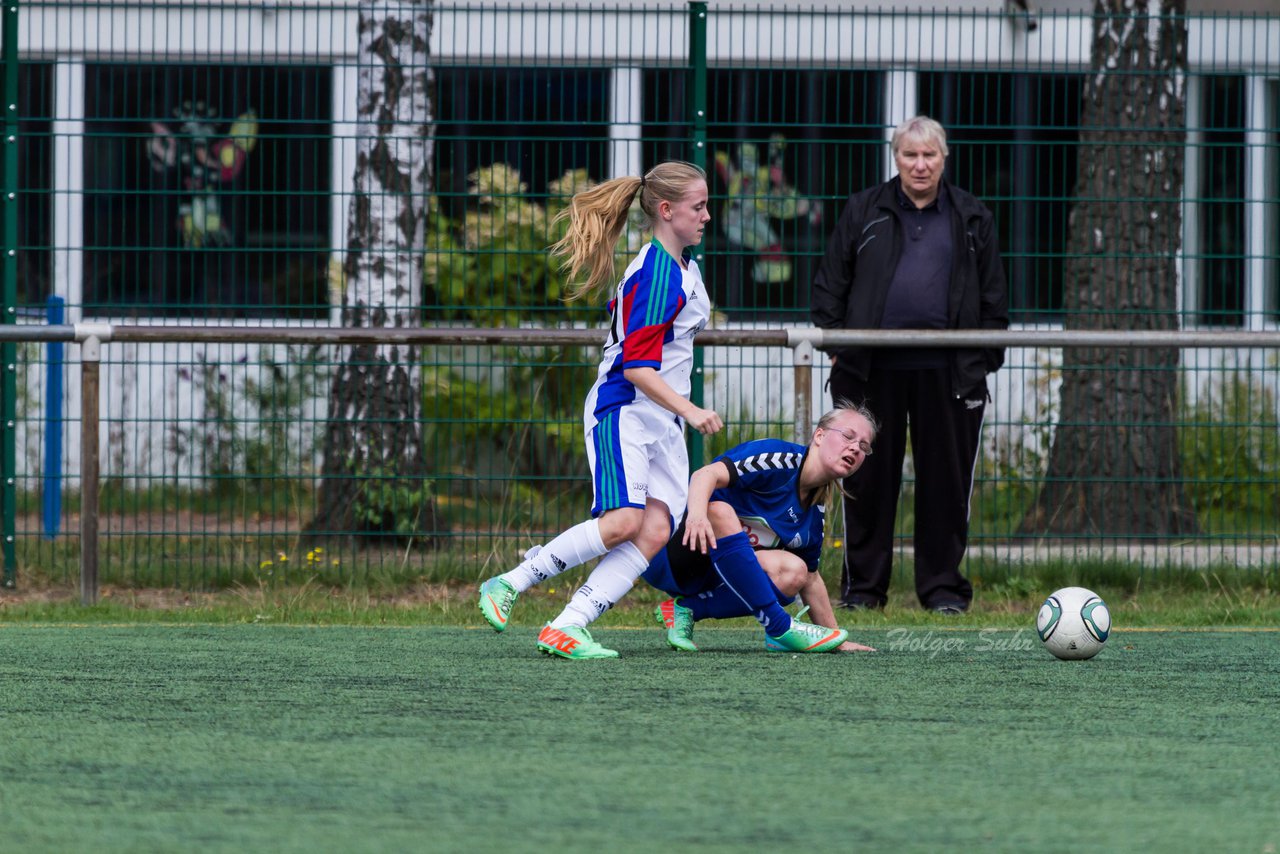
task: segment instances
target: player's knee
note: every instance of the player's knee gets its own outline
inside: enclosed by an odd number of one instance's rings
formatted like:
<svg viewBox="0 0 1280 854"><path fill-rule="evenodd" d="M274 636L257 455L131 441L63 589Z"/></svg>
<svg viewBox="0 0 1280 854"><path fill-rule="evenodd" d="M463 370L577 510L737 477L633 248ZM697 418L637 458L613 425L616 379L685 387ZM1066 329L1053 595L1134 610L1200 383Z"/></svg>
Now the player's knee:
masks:
<svg viewBox="0 0 1280 854"><path fill-rule="evenodd" d="M651 558L661 550L669 542L672 531L669 520L652 515L646 516L636 535L632 538L632 542L647 558Z"/></svg>
<svg viewBox="0 0 1280 854"><path fill-rule="evenodd" d="M729 536L742 531L742 524L735 510L729 503L721 501L713 501L708 504L708 518L717 537Z"/></svg>
<svg viewBox="0 0 1280 854"><path fill-rule="evenodd" d="M809 579L808 565L799 557L791 553L783 551L769 553L770 565L766 567L766 572L780 592L787 596L794 597L798 595Z"/></svg>
<svg viewBox="0 0 1280 854"><path fill-rule="evenodd" d="M606 548L611 549L625 542L633 542L641 535L644 524L644 514L641 510L634 508L617 508L606 513L600 518L599 529L602 541Z"/></svg>

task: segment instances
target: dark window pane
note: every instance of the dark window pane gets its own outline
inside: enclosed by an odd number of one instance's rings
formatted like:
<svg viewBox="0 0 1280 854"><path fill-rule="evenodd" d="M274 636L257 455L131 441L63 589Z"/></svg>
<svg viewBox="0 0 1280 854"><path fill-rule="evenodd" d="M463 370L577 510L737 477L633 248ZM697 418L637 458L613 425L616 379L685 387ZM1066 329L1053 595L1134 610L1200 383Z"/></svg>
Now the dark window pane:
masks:
<svg viewBox="0 0 1280 854"><path fill-rule="evenodd" d="M949 147L948 178L981 198L993 212L1010 289L1010 305L1013 318L1026 322L1050 319L1062 309L1068 218L1075 181L1082 78L1076 75L945 72L920 75L920 111L939 120L947 128Z"/></svg>
<svg viewBox="0 0 1280 854"><path fill-rule="evenodd" d="M327 315L330 244L330 72L326 69L271 66L90 65L86 67L85 210L85 310L87 314L310 317Z"/></svg>
<svg viewBox="0 0 1280 854"><path fill-rule="evenodd" d="M1271 321L1280 320L1280 128L1280 85L1272 83L1268 88L1267 117L1270 130L1267 141L1267 165L1269 179L1265 214L1266 230L1261 250L1266 256L1265 268L1268 292L1265 301Z"/></svg>
<svg viewBox="0 0 1280 854"><path fill-rule="evenodd" d="M547 248L554 241L549 224L575 188L588 179L598 182L609 178L609 70L586 68L483 68L443 67L437 70L435 191L438 202L429 228L424 319L454 319L461 316L480 323L515 322L531 313L553 317L562 316L561 288L569 285L557 276L558 264L548 261Z"/></svg>
<svg viewBox="0 0 1280 854"><path fill-rule="evenodd" d="M608 100L607 96L608 69L547 69L445 67L437 70L436 187L449 210L468 197L468 179L477 169L503 163L517 170L533 196L545 194L548 184L572 169L584 168L595 181L607 178Z"/></svg>
<svg viewBox="0 0 1280 854"><path fill-rule="evenodd" d="M778 69L712 69L708 75L708 165L711 184L713 222L703 244L705 277L718 307L741 319L778 319L807 322L810 287L828 237L848 195L879 180L883 150L881 75L876 72ZM662 159L691 157L686 109L685 70L649 70L644 73L644 129L646 166Z"/></svg>
<svg viewBox="0 0 1280 854"><path fill-rule="evenodd" d="M52 123L53 99L52 92L53 64L25 62L18 69L19 109L18 134L18 201L17 296L18 304L40 312L51 292L53 252L52 239L52 177L53 161Z"/></svg>
<svg viewBox="0 0 1280 854"><path fill-rule="evenodd" d="M1208 324L1238 326L1244 321L1244 82L1242 77L1207 77L1202 80L1201 115L1203 119L1199 197L1200 256L1199 260L1199 321Z"/></svg>

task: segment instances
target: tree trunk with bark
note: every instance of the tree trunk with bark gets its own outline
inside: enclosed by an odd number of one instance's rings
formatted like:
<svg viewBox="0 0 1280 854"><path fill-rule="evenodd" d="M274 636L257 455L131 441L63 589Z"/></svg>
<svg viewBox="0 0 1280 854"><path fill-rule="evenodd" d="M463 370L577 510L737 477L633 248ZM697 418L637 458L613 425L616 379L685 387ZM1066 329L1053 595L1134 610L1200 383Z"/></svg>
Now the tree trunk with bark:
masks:
<svg viewBox="0 0 1280 854"><path fill-rule="evenodd" d="M1187 47L1185 0L1096 0L1091 68L1085 85L1076 200L1070 217L1065 302L1066 328L1088 330L1170 330L1178 328L1177 297L1184 156ZM1044 487L1022 523L1022 532L1043 535L1173 536L1194 532L1197 524L1182 486L1176 427L1179 352L1175 349L1066 348L1064 352L1059 418L1052 442Z"/></svg>
<svg viewBox="0 0 1280 854"><path fill-rule="evenodd" d="M422 263L433 142L431 104L432 73L428 64L433 5L427 0L400 0L399 5L362 0L359 7L359 132L350 208L342 315L344 326L382 328L420 326ZM352 537L368 543L368 534L392 534L396 540L427 541L438 524L425 462L421 424L421 393L416 348L393 345L352 345L342 349L331 387L318 511L307 529L315 537Z"/></svg>

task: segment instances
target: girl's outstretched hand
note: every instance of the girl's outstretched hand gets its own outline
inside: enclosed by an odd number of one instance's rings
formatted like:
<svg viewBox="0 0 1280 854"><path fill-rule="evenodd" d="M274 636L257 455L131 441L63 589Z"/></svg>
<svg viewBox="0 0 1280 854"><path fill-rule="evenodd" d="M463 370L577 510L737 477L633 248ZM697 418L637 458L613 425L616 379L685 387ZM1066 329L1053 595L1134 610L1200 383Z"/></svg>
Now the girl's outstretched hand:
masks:
<svg viewBox="0 0 1280 854"><path fill-rule="evenodd" d="M875 648L850 641L846 641L834 650L836 652L876 652Z"/></svg>

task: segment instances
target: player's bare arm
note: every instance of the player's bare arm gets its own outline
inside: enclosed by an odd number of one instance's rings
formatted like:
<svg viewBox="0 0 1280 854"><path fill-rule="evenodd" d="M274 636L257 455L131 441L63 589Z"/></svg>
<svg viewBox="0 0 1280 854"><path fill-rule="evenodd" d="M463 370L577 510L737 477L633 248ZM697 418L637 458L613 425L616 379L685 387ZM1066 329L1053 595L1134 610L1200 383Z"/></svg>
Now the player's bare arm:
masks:
<svg viewBox="0 0 1280 854"><path fill-rule="evenodd" d="M625 369L623 373L625 379L641 391L651 400L679 417L700 433L704 435L711 435L720 431L723 427L722 419L715 411L698 407L672 389L652 367L638 367Z"/></svg>
<svg viewBox="0 0 1280 854"><path fill-rule="evenodd" d="M716 489L727 486L730 481L730 473L726 464L721 461L716 461L700 468L691 476L685 523L685 533L682 541L685 546L704 554L717 546L716 536L713 523L710 518L710 498Z"/></svg>

